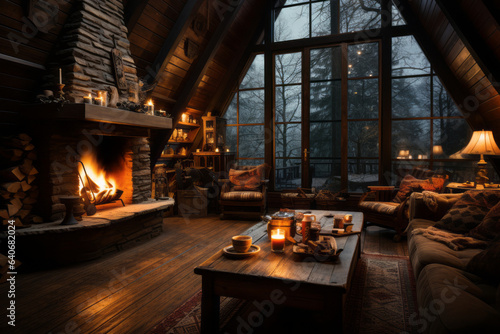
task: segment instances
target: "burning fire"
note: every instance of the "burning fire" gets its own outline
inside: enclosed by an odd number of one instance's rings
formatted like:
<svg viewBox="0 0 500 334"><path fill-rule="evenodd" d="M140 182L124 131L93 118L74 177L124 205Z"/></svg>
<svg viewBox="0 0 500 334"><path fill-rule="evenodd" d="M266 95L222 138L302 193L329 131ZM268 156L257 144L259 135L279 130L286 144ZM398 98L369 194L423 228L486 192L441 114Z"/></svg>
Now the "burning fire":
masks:
<svg viewBox="0 0 500 334"><path fill-rule="evenodd" d="M105 203L114 200L117 193L116 181L113 177L107 176L105 171L101 168L95 158L91 155L84 155L81 160L85 167L85 172L80 164L79 166L79 173L81 177L79 184L80 194L84 200L88 200L92 203L96 204Z"/></svg>

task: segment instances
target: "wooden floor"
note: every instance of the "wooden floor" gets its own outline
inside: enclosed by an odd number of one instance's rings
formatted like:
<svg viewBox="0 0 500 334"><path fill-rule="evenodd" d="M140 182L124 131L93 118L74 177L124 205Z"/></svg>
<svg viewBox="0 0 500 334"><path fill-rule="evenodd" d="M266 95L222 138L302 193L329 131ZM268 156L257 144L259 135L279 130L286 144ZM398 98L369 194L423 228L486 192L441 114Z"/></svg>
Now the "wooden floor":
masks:
<svg viewBox="0 0 500 334"><path fill-rule="evenodd" d="M6 324L6 315L8 284L0 284L1 305L0 314L0 333L145 333L201 288L201 277L193 273L194 267L201 263L214 253L230 243L231 237L257 225L256 221L219 220L217 215L206 218L186 219L179 217L170 217L165 219L163 233L159 236L133 248L92 261L58 269L16 275L16 327L11 327ZM392 242L393 232L376 227L369 227L364 236L364 242L370 246L366 251L398 256L406 246L405 240L398 244ZM384 246L377 248L377 244Z"/></svg>

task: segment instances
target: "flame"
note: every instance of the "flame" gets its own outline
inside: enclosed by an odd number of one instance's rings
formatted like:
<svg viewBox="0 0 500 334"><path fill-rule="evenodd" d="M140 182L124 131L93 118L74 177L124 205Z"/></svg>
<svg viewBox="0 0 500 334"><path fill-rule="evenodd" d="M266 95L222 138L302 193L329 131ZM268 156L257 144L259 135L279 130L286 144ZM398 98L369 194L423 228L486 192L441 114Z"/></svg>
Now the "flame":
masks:
<svg viewBox="0 0 500 334"><path fill-rule="evenodd" d="M114 198L117 190L116 186L117 182L113 177L106 175L106 173L99 165L94 156L88 154L80 158L85 167L85 172L80 164L79 169L79 173L81 177L79 184L80 196L82 196L84 200L88 199L93 203L98 204L110 201ZM85 174L86 171L87 177Z"/></svg>
<svg viewBox="0 0 500 334"><path fill-rule="evenodd" d="M153 102L152 99L149 99L147 103L148 106L153 106Z"/></svg>

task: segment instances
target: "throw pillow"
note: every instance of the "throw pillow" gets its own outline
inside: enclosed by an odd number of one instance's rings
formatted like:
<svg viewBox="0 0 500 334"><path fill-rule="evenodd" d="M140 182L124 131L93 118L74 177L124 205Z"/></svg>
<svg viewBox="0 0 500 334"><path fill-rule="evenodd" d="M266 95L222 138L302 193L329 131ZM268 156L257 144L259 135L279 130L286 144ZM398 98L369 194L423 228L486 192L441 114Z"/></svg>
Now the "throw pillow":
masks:
<svg viewBox="0 0 500 334"><path fill-rule="evenodd" d="M460 198L444 216L443 218L434 225L435 227L447 230L452 232L465 234L467 233L480 224L483 219L490 210L494 206L500 201L500 192L494 191L486 191L469 190L463 194Z"/></svg>
<svg viewBox="0 0 500 334"><path fill-rule="evenodd" d="M262 164L253 168L244 170L240 170L230 169L229 174L229 178L230 182L234 185L233 190L238 191L257 190L260 186L262 178L264 179L268 168L266 164Z"/></svg>
<svg viewBox="0 0 500 334"><path fill-rule="evenodd" d="M499 283L500 281L500 240L496 240L496 242L493 242L488 248L481 252L475 255L469 262L466 267L466 271L470 272L479 276L488 281Z"/></svg>
<svg viewBox="0 0 500 334"><path fill-rule="evenodd" d="M402 180L400 184L399 189L395 197L394 196L393 202L400 203L401 203L405 200L411 195L412 189L412 183L418 181L422 181L424 180L419 180L414 177L411 175L406 175Z"/></svg>
<svg viewBox="0 0 500 334"><path fill-rule="evenodd" d="M500 201L488 212L480 224L469 232L469 236L479 239L488 241L500 237Z"/></svg>

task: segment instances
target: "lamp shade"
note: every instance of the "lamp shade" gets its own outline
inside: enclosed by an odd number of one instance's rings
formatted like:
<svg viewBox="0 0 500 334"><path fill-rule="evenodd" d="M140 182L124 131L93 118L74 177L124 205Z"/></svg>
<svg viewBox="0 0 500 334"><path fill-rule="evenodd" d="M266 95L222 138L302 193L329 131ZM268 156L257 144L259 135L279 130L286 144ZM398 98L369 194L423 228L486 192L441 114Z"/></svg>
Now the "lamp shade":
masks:
<svg viewBox="0 0 500 334"><path fill-rule="evenodd" d="M496 155L500 155L500 149L495 142L492 131L480 130L482 131L474 131L471 139L469 143L465 148L460 151L461 154L475 154Z"/></svg>
<svg viewBox="0 0 500 334"><path fill-rule="evenodd" d="M433 148L433 154L436 155L440 155L444 154L444 152L442 146L443 145L434 145Z"/></svg>

